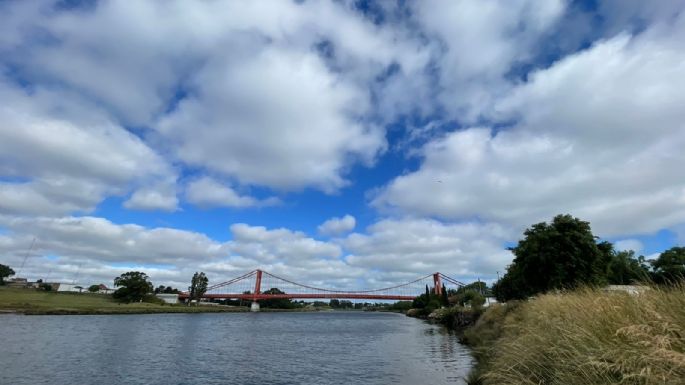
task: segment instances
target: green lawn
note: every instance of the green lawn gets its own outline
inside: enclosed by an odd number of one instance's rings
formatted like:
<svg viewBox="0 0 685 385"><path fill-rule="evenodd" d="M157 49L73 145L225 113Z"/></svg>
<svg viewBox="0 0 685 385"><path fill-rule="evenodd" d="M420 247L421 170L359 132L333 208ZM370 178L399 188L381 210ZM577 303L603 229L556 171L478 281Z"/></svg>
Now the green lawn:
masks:
<svg viewBox="0 0 685 385"><path fill-rule="evenodd" d="M178 313L201 312L239 312L248 310L243 308L220 306L196 306L172 305L168 304L162 305L150 303L138 303L124 304L114 301L110 295L83 293L64 293L40 291L33 289L23 289L0 287L0 312L16 312L26 314L123 314L146 313Z"/></svg>

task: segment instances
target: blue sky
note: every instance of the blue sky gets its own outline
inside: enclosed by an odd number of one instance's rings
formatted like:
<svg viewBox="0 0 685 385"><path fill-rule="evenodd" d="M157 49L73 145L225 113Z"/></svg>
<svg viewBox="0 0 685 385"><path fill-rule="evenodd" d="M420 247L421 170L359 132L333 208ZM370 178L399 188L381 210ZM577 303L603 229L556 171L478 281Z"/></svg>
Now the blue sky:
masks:
<svg viewBox="0 0 685 385"><path fill-rule="evenodd" d="M211 281L222 281L259 267L306 283L349 288L383 286L438 271L467 282L479 278L490 281L512 261L506 247L515 243L527 226L566 212L591 222L596 235L650 257L685 240L684 118L685 7L682 2L602 1L433 1L416 2L306 1L295 2L5 1L0 6L0 263L20 266L34 237L36 242L21 274L33 278L50 277L64 281L110 282L114 276L133 268L145 269L155 283L184 287L193 271L206 271Z"/></svg>

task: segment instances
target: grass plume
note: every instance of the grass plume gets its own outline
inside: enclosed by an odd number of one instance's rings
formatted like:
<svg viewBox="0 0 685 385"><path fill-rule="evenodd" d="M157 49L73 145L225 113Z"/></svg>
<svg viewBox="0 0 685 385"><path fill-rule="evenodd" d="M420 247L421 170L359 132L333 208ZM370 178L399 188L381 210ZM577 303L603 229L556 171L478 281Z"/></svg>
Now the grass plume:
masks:
<svg viewBox="0 0 685 385"><path fill-rule="evenodd" d="M665 385L685 384L685 287L681 285L671 288L652 288L638 295L589 289L584 289L558 294L546 294L526 302L496 306L488 310L471 330L467 331L465 338L473 347L480 364L469 379L470 384L600 385L605 384L648 385L656 384Z"/></svg>

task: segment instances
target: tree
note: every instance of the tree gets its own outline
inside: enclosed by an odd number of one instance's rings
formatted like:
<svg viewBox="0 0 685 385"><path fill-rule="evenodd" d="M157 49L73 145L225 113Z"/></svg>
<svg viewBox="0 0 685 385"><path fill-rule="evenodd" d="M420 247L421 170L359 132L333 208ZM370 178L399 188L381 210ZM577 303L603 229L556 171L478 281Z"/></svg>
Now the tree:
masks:
<svg viewBox="0 0 685 385"><path fill-rule="evenodd" d="M661 253L658 258L651 263L654 269L655 282L659 283L672 283L676 281L683 280L685 277L685 247L672 247L672 248Z"/></svg>
<svg viewBox="0 0 685 385"><path fill-rule="evenodd" d="M119 288L113 293L113 297L127 302L140 301L149 293L154 289L146 274L142 272L133 271L125 273L114 279L114 286Z"/></svg>
<svg viewBox="0 0 685 385"><path fill-rule="evenodd" d="M482 306L485 302L485 297L477 291L470 289L460 292L455 296L453 297L453 301L457 303L460 306L464 306L468 305L473 307L477 307Z"/></svg>
<svg viewBox="0 0 685 385"><path fill-rule="evenodd" d="M168 294L178 294L179 292L179 290L170 286L169 286L164 289L163 293Z"/></svg>
<svg viewBox="0 0 685 385"><path fill-rule="evenodd" d="M88 291L92 293L97 293L100 289L100 285L94 284L88 287Z"/></svg>
<svg viewBox="0 0 685 385"><path fill-rule="evenodd" d="M208 280L204 272L196 272L193 276L191 280L191 285L189 288L190 296L190 300L198 300L204 295L207 290Z"/></svg>
<svg viewBox="0 0 685 385"><path fill-rule="evenodd" d="M608 283L618 285L625 285L637 282L649 280L649 270L646 264L643 256L635 257L634 251L630 250L626 251L613 252L607 267L607 279Z"/></svg>
<svg viewBox="0 0 685 385"><path fill-rule="evenodd" d="M289 299L285 298L273 298L260 301L260 306L265 308L269 308L288 309L296 308L298 305ZM264 294L281 295L286 293L276 288L272 288L268 290L261 293Z"/></svg>
<svg viewBox="0 0 685 385"><path fill-rule="evenodd" d="M606 282L606 271L614 248L607 242L597 243L589 223L568 215L557 215L550 224L544 222L533 225L524 232L524 238L518 242L517 246L510 249L515 256L505 275L493 288L495 296L501 301L512 299L522 299L538 293L543 293L553 289L570 288L584 284L594 285Z"/></svg>
<svg viewBox="0 0 685 385"><path fill-rule="evenodd" d="M4 278L11 276L15 274L14 270L8 266L1 264L0 265L0 285L4 285Z"/></svg>

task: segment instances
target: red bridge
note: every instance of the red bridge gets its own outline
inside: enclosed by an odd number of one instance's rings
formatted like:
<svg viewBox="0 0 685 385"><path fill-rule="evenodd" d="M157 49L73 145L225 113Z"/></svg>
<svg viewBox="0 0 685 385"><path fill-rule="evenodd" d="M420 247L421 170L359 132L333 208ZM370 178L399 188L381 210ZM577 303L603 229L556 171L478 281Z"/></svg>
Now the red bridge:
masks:
<svg viewBox="0 0 685 385"><path fill-rule="evenodd" d="M258 269L231 280L210 286L202 297L208 299L240 299L253 301L253 310L259 310L258 301L269 299L355 299L378 300L411 300L424 293L426 286L430 287L436 294L441 295L443 289L458 288L465 285L464 284L439 272L425 276L409 282L389 287L371 290L349 291L321 288L298 283L292 281ZM188 299L190 293L184 292L179 295L179 299ZM271 294L273 288L283 293L277 294ZM262 288L268 288L265 293Z"/></svg>

